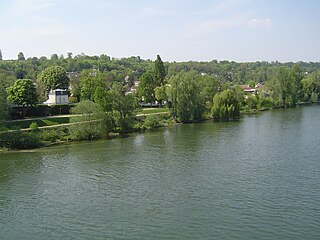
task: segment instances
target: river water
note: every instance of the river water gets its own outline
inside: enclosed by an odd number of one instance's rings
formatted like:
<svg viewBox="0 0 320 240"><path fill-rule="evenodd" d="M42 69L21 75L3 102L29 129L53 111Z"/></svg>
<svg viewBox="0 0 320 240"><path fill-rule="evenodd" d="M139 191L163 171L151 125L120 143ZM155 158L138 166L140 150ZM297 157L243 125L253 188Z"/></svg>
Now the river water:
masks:
<svg viewBox="0 0 320 240"><path fill-rule="evenodd" d="M310 106L293 109L265 112L259 115L243 117L240 121L223 123L212 122L174 126L118 139L79 143L25 152L0 153L0 239L183 239L320 239L320 106Z"/></svg>

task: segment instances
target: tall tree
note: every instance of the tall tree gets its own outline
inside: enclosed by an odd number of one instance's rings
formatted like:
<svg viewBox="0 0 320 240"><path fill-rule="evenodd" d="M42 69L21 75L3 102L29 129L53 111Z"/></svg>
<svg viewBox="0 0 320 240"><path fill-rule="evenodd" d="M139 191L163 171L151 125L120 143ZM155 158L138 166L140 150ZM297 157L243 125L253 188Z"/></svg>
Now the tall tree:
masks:
<svg viewBox="0 0 320 240"><path fill-rule="evenodd" d="M114 115L116 122L116 124L120 130L121 131L126 131L131 129L133 125L136 113L137 113L140 108L140 107L137 100L133 94L131 94L125 95L122 90L122 85L117 83L114 83L110 91L108 91L109 99L111 99L112 103L112 107Z"/></svg>
<svg viewBox="0 0 320 240"><path fill-rule="evenodd" d="M304 95L306 101L310 101L312 96L317 96L315 95L319 96L320 94L320 70L309 75L301 81L302 83ZM317 99L311 99L316 101L318 100L317 97L315 98Z"/></svg>
<svg viewBox="0 0 320 240"><path fill-rule="evenodd" d="M38 81L42 82L46 87L47 91L57 89L68 89L69 85L69 79L64 68L59 66L53 66L49 67L44 70L39 74Z"/></svg>
<svg viewBox="0 0 320 240"><path fill-rule="evenodd" d="M23 115L23 119L25 115L25 109L24 107L29 106L35 105L37 101L37 94L35 84L29 79L19 79L15 81L14 85L8 88L7 89L8 100L13 103L18 105L22 105L23 107L24 108Z"/></svg>
<svg viewBox="0 0 320 240"><path fill-rule="evenodd" d="M81 98L83 100L87 100L94 101L95 92L96 92L98 87L99 94L101 92L101 88L105 90L107 86L105 81L104 74L97 70L93 69L86 69L81 72L80 77Z"/></svg>
<svg viewBox="0 0 320 240"><path fill-rule="evenodd" d="M157 55L157 59L155 60L154 67L154 77L153 75L156 85L156 86L160 86L164 85L165 82L166 72L164 65L161 59L160 55Z"/></svg>
<svg viewBox="0 0 320 240"><path fill-rule="evenodd" d="M8 113L9 107L7 103L7 95L6 90L4 84L3 85L0 81L0 129L2 124L2 122L7 119L9 115Z"/></svg>
<svg viewBox="0 0 320 240"><path fill-rule="evenodd" d="M23 52L19 52L18 55L18 61L24 61L25 60L25 56L24 56Z"/></svg>
<svg viewBox="0 0 320 240"><path fill-rule="evenodd" d="M274 78L267 82L268 89L270 90L270 94L274 101L277 106L282 107L287 107L291 105L294 106L296 103L296 99L295 95L297 90L296 84L295 77L292 70L289 68L285 67L281 67L276 70L276 74Z"/></svg>
<svg viewBox="0 0 320 240"><path fill-rule="evenodd" d="M156 100L155 95L155 89L157 86L155 82L155 80L150 72L147 71L141 76L139 85L138 90L138 95L147 103L152 103Z"/></svg>
<svg viewBox="0 0 320 240"><path fill-rule="evenodd" d="M192 120L202 120L205 109L204 99L201 95L201 87L199 83L199 75L193 72L181 72L174 76L169 79L169 83L167 87L167 94L169 103L168 105L171 111L172 115L174 119L178 118L182 122L188 122Z"/></svg>
<svg viewBox="0 0 320 240"><path fill-rule="evenodd" d="M3 60L1 48L0 51L0 61Z"/></svg>

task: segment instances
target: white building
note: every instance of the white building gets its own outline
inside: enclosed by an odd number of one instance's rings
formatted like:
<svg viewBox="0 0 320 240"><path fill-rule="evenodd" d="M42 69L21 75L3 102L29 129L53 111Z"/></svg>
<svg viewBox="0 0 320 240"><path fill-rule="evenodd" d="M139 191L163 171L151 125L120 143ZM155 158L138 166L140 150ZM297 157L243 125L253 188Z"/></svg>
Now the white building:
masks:
<svg viewBox="0 0 320 240"><path fill-rule="evenodd" d="M68 104L69 102L68 98L68 94L67 90L63 89L54 89L56 90L51 90L48 95L49 99L43 103L46 104L51 105L58 104Z"/></svg>

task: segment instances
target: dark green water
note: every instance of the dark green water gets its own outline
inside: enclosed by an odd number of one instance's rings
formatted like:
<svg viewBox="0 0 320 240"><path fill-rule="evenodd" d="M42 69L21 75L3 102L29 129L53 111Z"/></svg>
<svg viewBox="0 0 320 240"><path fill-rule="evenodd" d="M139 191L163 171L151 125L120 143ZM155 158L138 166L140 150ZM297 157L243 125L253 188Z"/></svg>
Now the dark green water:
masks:
<svg viewBox="0 0 320 240"><path fill-rule="evenodd" d="M6 153L0 154L0 239L180 239L320 239L320 105L301 108L267 112L257 116L244 117L240 122L218 123L207 122L200 124L175 126L142 134L135 134L127 138L55 147L28 152Z"/></svg>

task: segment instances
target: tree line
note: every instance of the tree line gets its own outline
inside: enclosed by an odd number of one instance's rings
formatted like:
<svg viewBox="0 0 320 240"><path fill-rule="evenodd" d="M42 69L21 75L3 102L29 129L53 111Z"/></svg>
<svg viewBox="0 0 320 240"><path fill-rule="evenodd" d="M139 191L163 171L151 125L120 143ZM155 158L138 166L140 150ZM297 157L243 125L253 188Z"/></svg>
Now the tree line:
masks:
<svg viewBox="0 0 320 240"><path fill-rule="evenodd" d="M135 128L136 122L135 116L140 108L141 103L155 103L159 106L166 106L170 111L170 121L184 123L198 121L209 118L222 119L235 119L239 117L241 111L252 111L263 109L286 107L293 107L300 102L317 102L320 91L320 78L319 63L283 63L273 62L239 63L223 61L175 63L163 62L158 54L155 61L143 60L139 57L134 57L119 59L114 59L105 55L97 56L87 56L83 54L74 57L69 52L67 58L53 54L50 59L44 57L24 59L23 53L19 53L18 60L0 61L0 121L4 127L4 121L8 119L10 104L14 104L22 106L32 106L47 99L49 91L60 88L69 90L70 101L78 104L72 111L83 116L71 120L75 123L88 123L82 128L72 126L67 131L76 139L90 139L100 137L107 132L127 132ZM260 82L263 87L252 92L246 94L240 86L246 84L252 88ZM160 119L149 117L145 120L149 126L159 126Z"/></svg>

